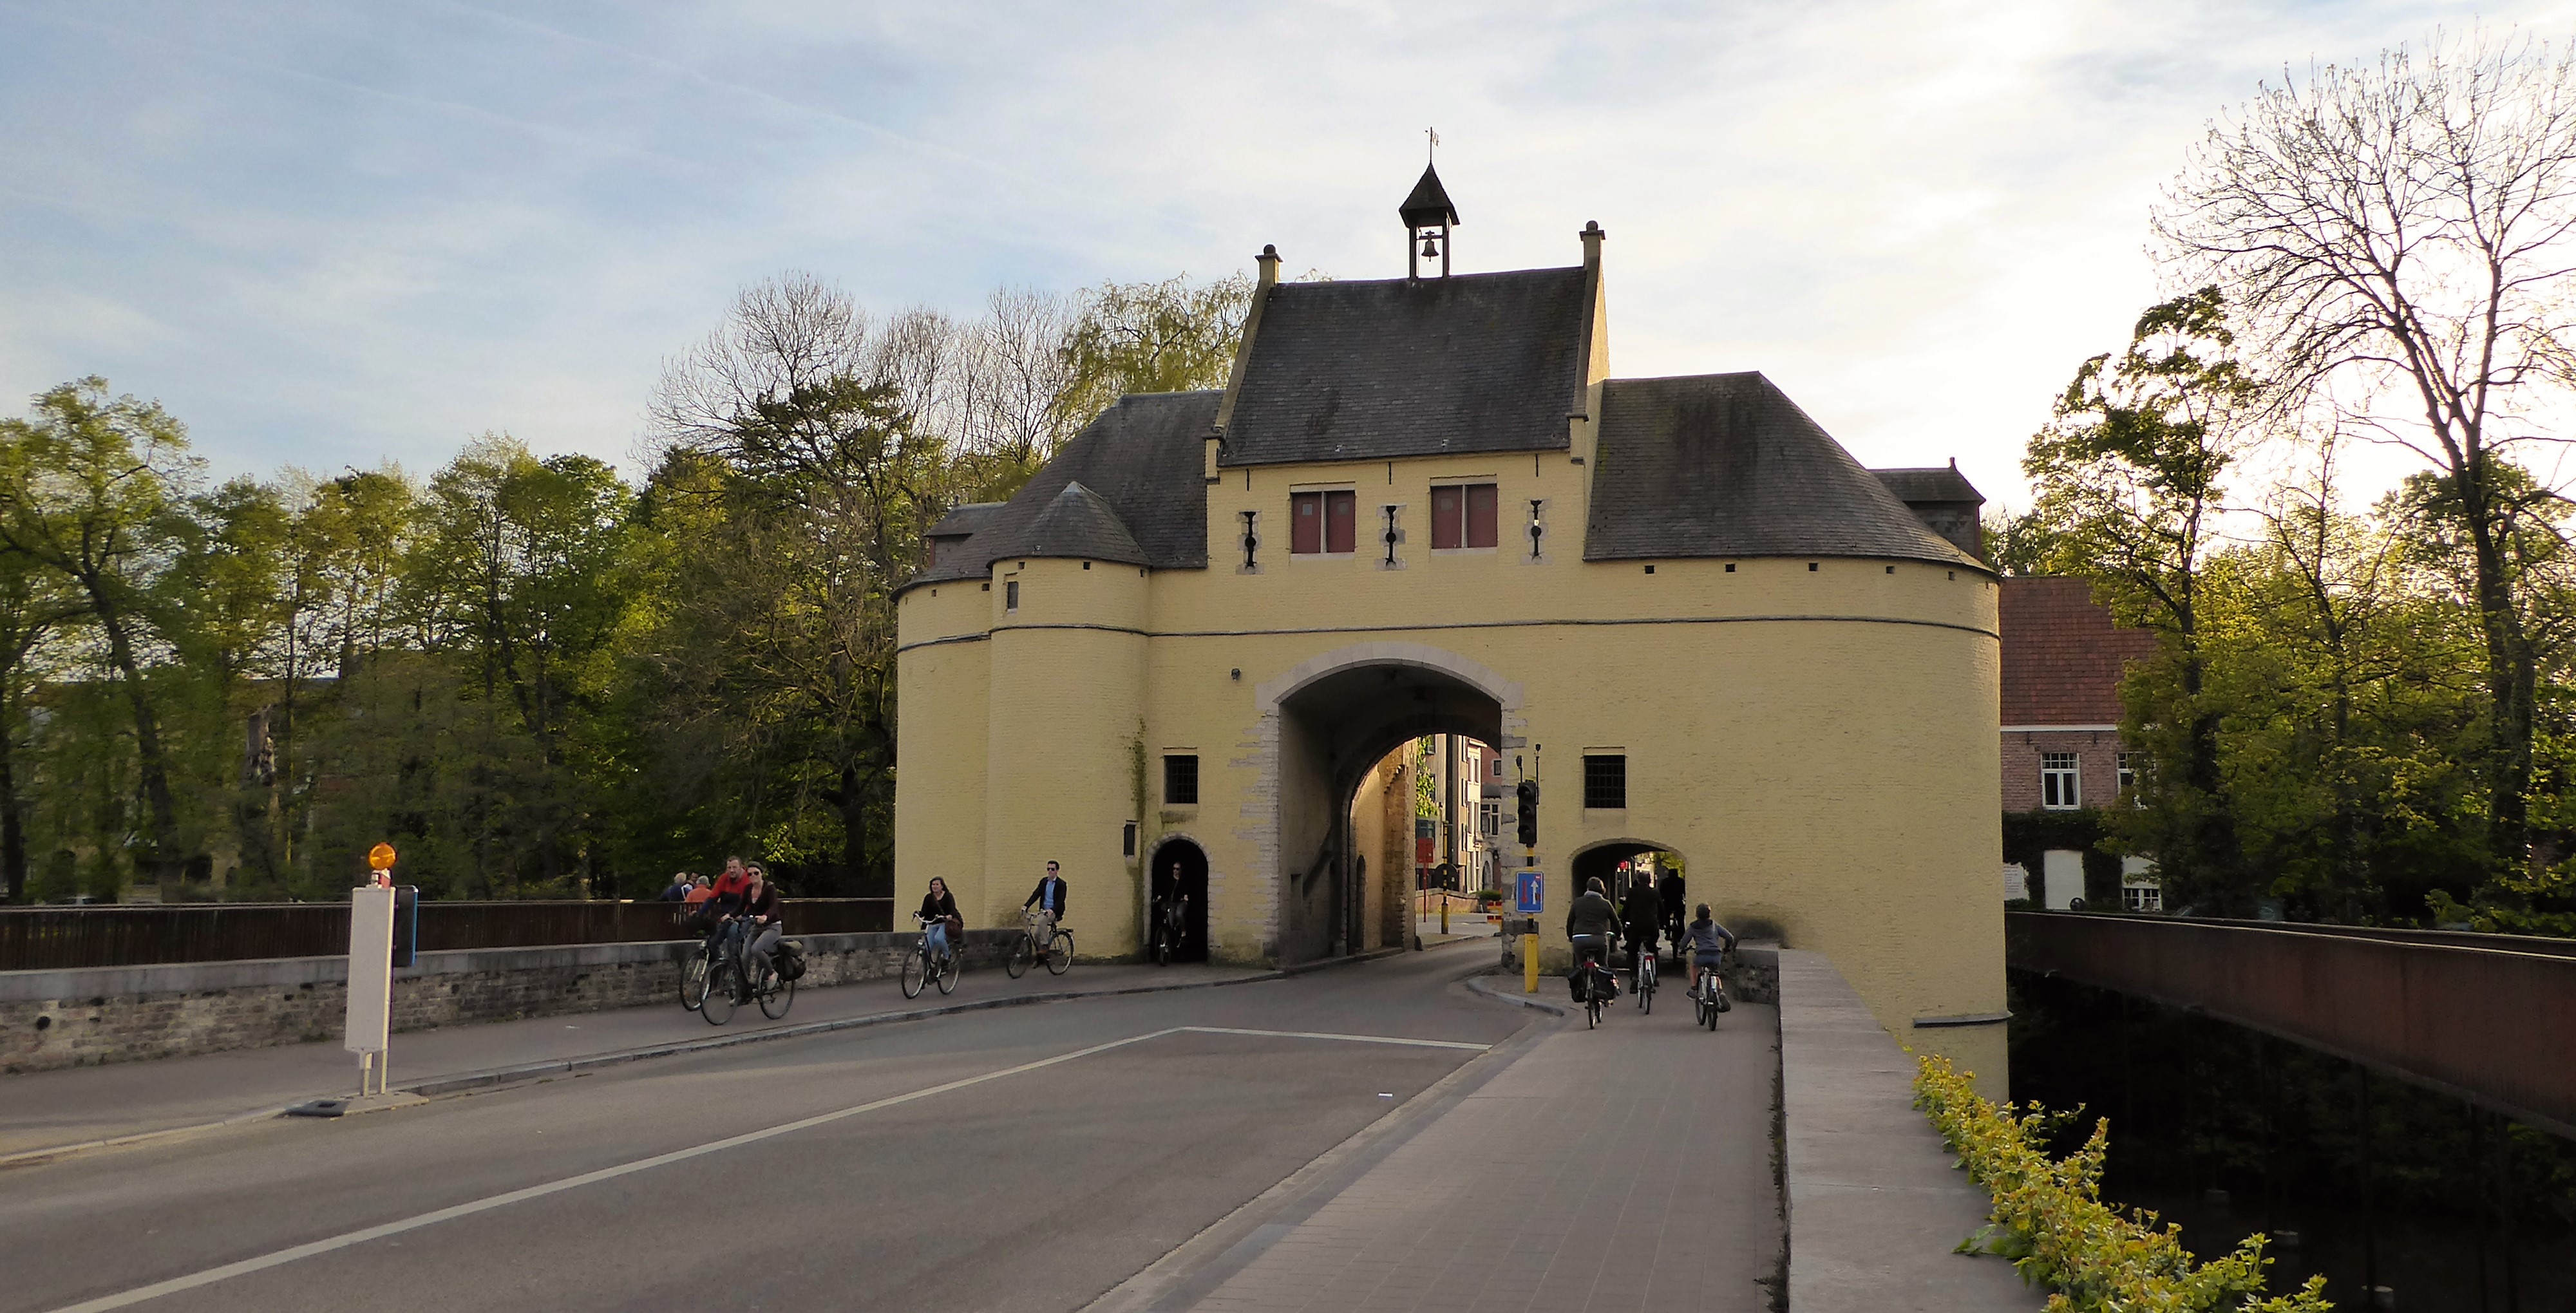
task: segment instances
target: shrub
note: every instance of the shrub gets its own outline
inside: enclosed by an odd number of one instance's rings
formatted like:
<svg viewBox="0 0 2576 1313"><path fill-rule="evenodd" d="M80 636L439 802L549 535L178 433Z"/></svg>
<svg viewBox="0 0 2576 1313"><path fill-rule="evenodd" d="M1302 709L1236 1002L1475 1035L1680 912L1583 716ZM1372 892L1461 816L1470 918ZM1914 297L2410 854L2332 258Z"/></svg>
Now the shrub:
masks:
<svg viewBox="0 0 2576 1313"><path fill-rule="evenodd" d="M1939 1056L1922 1056L1915 1084L1916 1102L1994 1204L1988 1225L1961 1243L1960 1252L1990 1251L2010 1258L2026 1281L2050 1288L2049 1313L2131 1313L2134 1309L2176 1313L2330 1313L2322 1277L2312 1277L2298 1292L2262 1299L2265 1235L2250 1235L2229 1255L2201 1264L2181 1245L2179 1225L2157 1228L2158 1215L2141 1209L2126 1216L2099 1200L2099 1191L2107 1150L2108 1119L2098 1120L2084 1146L2062 1161L2052 1158L2045 1147L2051 1132L2073 1116L2008 1103L2000 1107L1976 1094L1969 1078Z"/></svg>

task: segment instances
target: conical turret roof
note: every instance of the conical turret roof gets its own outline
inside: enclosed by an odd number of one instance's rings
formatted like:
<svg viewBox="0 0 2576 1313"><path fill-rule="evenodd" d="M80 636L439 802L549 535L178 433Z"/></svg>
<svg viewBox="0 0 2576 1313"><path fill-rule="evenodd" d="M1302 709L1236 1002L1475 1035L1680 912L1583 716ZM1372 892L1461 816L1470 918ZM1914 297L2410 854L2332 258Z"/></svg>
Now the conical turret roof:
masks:
<svg viewBox="0 0 2576 1313"><path fill-rule="evenodd" d="M1138 565L1149 564L1146 553L1109 503L1079 481L1068 482L1032 523L1014 554L1034 557L1087 559Z"/></svg>

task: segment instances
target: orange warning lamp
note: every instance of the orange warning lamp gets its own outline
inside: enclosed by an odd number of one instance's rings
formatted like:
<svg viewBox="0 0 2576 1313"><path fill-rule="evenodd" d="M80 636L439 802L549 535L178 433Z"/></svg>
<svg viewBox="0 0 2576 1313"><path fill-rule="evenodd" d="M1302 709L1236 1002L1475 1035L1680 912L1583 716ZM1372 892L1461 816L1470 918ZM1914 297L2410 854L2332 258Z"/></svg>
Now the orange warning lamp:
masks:
<svg viewBox="0 0 2576 1313"><path fill-rule="evenodd" d="M371 869L378 872L389 870L397 860L397 852L389 843L379 842L368 853L368 863Z"/></svg>

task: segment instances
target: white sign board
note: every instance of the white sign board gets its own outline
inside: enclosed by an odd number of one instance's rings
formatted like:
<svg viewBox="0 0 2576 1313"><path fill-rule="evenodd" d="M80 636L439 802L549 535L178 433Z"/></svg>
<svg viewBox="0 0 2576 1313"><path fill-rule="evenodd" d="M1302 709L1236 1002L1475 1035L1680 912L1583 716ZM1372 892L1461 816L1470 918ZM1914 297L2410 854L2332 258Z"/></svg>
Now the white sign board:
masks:
<svg viewBox="0 0 2576 1313"><path fill-rule="evenodd" d="M364 886L352 889L352 915L348 960L347 1019L344 1049L360 1053L382 1053L388 1046L391 978L390 956L395 906L395 889L383 886Z"/></svg>

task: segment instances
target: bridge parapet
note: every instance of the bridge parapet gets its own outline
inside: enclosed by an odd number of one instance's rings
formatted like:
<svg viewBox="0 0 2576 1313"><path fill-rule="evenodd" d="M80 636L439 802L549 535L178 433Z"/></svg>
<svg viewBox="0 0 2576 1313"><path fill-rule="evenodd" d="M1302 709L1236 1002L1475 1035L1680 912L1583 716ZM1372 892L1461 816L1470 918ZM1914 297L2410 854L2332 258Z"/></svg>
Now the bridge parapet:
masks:
<svg viewBox="0 0 2576 1313"><path fill-rule="evenodd" d="M2509 936L2055 912L2006 913L2007 964L2013 969L2034 971L2209 1015L2368 1066L2387 1075L2462 1098L2529 1125L2576 1137L2576 1048L2564 1040L2576 1031L2576 942Z"/></svg>

